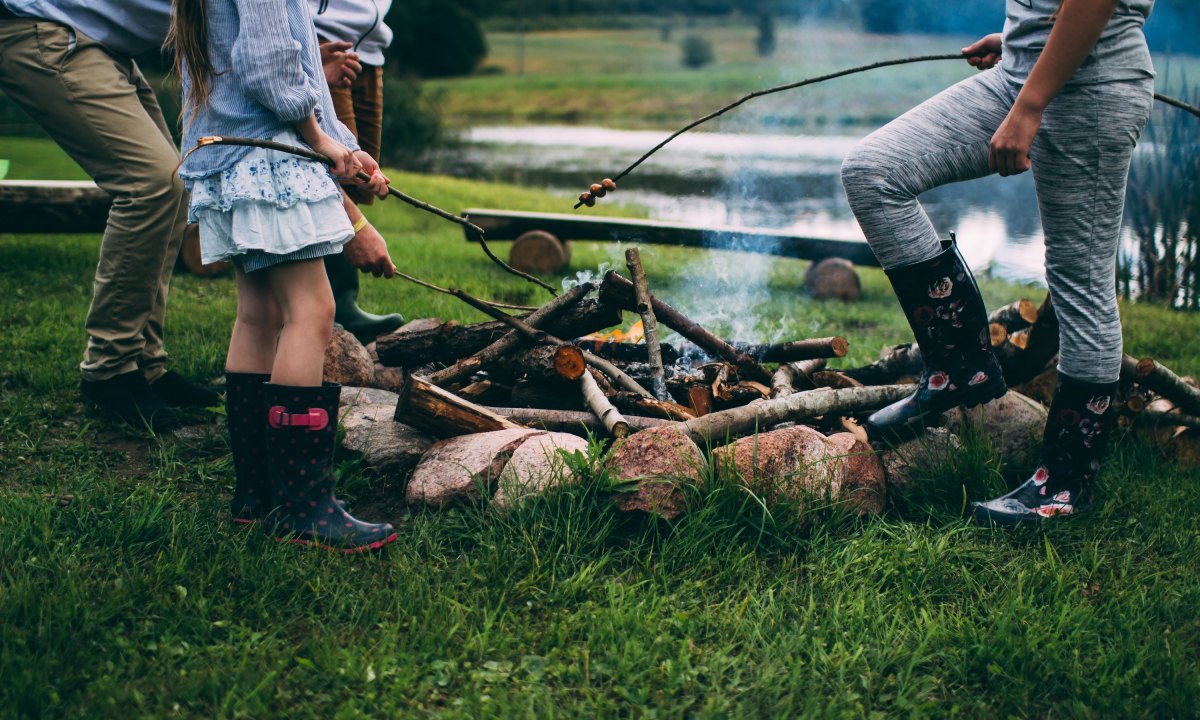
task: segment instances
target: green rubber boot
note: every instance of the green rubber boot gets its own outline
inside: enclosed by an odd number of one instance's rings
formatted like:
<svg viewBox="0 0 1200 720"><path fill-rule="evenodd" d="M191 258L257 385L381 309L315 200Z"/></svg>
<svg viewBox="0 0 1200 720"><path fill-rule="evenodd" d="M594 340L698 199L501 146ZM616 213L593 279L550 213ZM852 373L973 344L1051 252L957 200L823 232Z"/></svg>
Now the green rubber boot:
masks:
<svg viewBox="0 0 1200 720"><path fill-rule="evenodd" d="M359 273L346 259L342 253L325 256L324 261L335 304L335 323L354 335L363 345L374 341L378 336L392 332L405 323L403 316L397 313L382 316L366 312L356 305L359 292Z"/></svg>

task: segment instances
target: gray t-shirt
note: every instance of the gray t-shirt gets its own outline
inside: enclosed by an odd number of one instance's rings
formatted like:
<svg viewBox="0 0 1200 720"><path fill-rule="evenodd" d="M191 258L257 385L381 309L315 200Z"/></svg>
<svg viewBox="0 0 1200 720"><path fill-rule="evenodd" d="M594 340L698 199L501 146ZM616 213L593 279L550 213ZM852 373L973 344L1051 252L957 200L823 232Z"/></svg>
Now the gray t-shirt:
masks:
<svg viewBox="0 0 1200 720"><path fill-rule="evenodd" d="M1142 28L1153 7L1154 0L1118 0L1116 9L1092 51L1072 76L1069 85L1152 78L1154 71ZM1003 32L1003 50L1000 68L1020 83L1025 81L1045 46L1054 22L1052 17L1060 5L1060 0L1006 0L1006 21Z"/></svg>

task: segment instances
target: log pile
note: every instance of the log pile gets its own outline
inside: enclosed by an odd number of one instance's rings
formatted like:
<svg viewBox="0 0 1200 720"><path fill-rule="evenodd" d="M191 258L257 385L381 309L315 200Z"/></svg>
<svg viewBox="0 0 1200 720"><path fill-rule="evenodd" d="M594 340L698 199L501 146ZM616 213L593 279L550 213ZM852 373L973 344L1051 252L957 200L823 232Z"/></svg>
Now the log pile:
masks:
<svg viewBox="0 0 1200 720"><path fill-rule="evenodd" d="M392 391L349 416L377 437L405 437L404 452L370 448L367 466L378 465L374 458L404 457L408 501L434 506L491 499L498 508L515 507L526 498L572 481L580 466L562 462L563 453L581 453L598 440L608 449L593 470L614 480L616 507L671 518L686 510L686 486L703 483L713 462L722 481L735 481L761 497L805 508L827 502L844 505L854 512L877 513L885 507L887 486L903 487L913 450L870 444L859 423L869 412L908 396L923 368L920 350L913 344L885 347L876 362L856 367L829 368L847 355L850 346L844 337L802 338L780 343L747 343L721 338L651 291L636 248L625 255L632 280L612 270L599 282L582 283L527 314L513 314L456 289L448 292L493 319L467 324L424 318L379 339L368 348L330 347L326 379ZM1006 466L1022 472L1033 461L1046 409L1036 400L1049 400L1058 340L1057 319L1049 296L1039 305L1022 298L989 316L991 341L1010 385L1042 395L1033 399L1014 393L971 413L948 415L937 447L957 448L955 433L987 433ZM1127 358L1120 404L1124 424L1166 442L1200 434L1200 389L1155 361ZM417 434L380 433L378 423L389 412L396 424ZM364 453L371 441L348 436L345 444ZM600 333L627 320L638 322L627 330ZM335 345L355 342L347 333L336 333ZM664 327L679 336L663 342ZM421 448L421 461L414 464L413 447Z"/></svg>

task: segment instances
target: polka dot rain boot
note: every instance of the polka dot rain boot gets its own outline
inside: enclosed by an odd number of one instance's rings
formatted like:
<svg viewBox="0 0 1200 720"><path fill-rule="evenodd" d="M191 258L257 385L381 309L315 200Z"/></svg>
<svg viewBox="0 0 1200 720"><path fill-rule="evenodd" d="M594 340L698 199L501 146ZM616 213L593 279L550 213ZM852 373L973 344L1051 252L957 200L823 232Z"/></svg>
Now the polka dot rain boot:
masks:
<svg viewBox="0 0 1200 720"><path fill-rule="evenodd" d="M972 503L972 514L981 522L1009 526L1039 523L1049 518L1076 514L1091 508L1094 483L1114 419L1113 400L1117 383L1090 383L1074 379L1059 373L1058 383L1045 428L1039 466L1031 477L1010 493L989 501Z"/></svg>
<svg viewBox="0 0 1200 720"><path fill-rule="evenodd" d="M274 512L271 516L277 539L303 545L316 545L324 549L348 553L376 550L395 540L397 536L390 524L362 522L350 515L333 495L333 459L336 443L337 415L340 386L329 384L319 387L295 387L266 384L267 454L271 481Z"/></svg>
<svg viewBox="0 0 1200 720"><path fill-rule="evenodd" d="M909 397L877 411L868 418L867 429L872 438L906 435L921 427L928 419L957 406L971 407L1001 397L1007 390L1001 368L991 348L986 309L973 277L952 239L944 244L942 252L928 260L886 271L915 336L925 365L916 391Z"/></svg>
<svg viewBox="0 0 1200 720"><path fill-rule="evenodd" d="M271 486L266 459L265 438L266 425L263 421L265 410L265 385L271 377L267 374L227 372L225 401L228 432L236 479L231 505L231 520L236 525L249 525L265 517L270 509Z"/></svg>

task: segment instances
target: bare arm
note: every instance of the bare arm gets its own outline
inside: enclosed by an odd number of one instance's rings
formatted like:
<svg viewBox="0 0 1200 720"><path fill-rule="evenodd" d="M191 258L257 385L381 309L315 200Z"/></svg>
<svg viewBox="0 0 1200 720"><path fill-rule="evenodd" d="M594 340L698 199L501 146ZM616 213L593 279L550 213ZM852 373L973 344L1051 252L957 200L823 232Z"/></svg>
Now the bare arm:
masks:
<svg viewBox="0 0 1200 720"><path fill-rule="evenodd" d="M1046 45L1008 115L992 138L989 156L989 166L1003 176L1021 173L1029 169L1030 165L1028 154L1041 123L1044 110L1065 85L1092 50L1116 8L1116 0L1064 0Z"/></svg>

